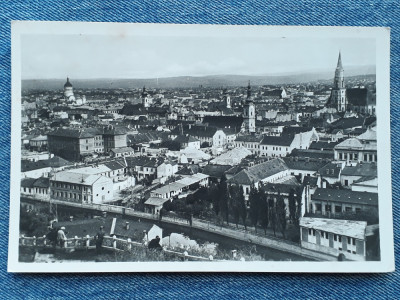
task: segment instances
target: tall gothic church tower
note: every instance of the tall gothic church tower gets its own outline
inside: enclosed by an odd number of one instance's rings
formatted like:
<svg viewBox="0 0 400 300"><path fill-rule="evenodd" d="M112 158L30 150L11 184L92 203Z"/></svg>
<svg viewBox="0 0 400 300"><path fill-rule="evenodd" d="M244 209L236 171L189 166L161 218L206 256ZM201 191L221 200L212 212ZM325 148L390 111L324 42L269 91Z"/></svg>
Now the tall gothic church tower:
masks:
<svg viewBox="0 0 400 300"><path fill-rule="evenodd" d="M255 124L255 106L251 96L251 90L250 81L249 81L247 89L247 98L244 107L243 115L245 126L245 131L248 133L255 133L256 129Z"/></svg>
<svg viewBox="0 0 400 300"><path fill-rule="evenodd" d="M347 108L346 90L344 82L344 71L342 65L341 57L341 53L339 51L339 54L337 66L335 71L334 84L333 88L331 92L331 104L335 106L339 112L345 112Z"/></svg>

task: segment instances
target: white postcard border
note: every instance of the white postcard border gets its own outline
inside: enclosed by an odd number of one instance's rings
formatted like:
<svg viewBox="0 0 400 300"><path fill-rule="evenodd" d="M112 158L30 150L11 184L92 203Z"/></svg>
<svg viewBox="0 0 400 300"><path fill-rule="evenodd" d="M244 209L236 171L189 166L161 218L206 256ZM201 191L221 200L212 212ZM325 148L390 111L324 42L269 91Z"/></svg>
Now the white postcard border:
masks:
<svg viewBox="0 0 400 300"><path fill-rule="evenodd" d="M394 271L394 254L392 212L390 135L390 28L360 27L260 26L236 25L193 25L159 24L101 23L70 22L12 21L11 49L11 63L12 94L11 109L11 159L10 182L10 215L8 261L8 272L34 273L95 272L252 272L351 273L361 272L366 273L387 272ZM378 154L378 178L381 261L363 262L240 262L233 261L225 262L140 262L54 263L22 263L18 261L19 229L19 216L21 149L21 38L22 34L84 34L157 36L161 35L200 36L238 36L297 37L301 36L317 38L321 36L359 38L363 37L376 39L376 85L379 98L376 111L377 117Z"/></svg>

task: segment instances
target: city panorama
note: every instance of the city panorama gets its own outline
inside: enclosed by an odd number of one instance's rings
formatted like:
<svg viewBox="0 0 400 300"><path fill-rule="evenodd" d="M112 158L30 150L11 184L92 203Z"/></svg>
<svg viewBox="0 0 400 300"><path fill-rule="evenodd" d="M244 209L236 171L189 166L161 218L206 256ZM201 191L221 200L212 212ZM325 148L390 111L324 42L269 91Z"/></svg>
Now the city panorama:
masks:
<svg viewBox="0 0 400 300"><path fill-rule="evenodd" d="M269 76L183 76L128 80L76 79L72 76L50 80L23 79L21 101L21 160L19 262L39 262L192 261L380 261L378 203L376 106L377 100L375 70L346 73L346 53L337 51L329 75L297 76L293 75Z"/></svg>

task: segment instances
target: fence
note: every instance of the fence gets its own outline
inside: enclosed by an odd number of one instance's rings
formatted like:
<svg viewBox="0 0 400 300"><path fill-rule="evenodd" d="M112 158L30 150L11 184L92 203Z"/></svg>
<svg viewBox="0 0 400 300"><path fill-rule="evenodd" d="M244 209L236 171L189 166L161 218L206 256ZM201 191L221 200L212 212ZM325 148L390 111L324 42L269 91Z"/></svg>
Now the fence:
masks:
<svg viewBox="0 0 400 300"><path fill-rule="evenodd" d="M161 221L173 224L197 229L217 234L234 239L252 243L301 256L314 260L333 261L337 259L337 258L327 254L310 250L300 247L300 245L289 241L270 236L263 236L260 234L253 232L254 230L237 229L224 225L218 225L195 218L192 219L192 224L186 219L182 219L178 217L163 216ZM51 203L56 204L85 209L94 210L119 214L157 221L158 221L160 216L143 212L137 211L132 208L128 208L120 206L105 204L89 204L68 202L57 200L53 200L33 199L42 202L53 202Z"/></svg>
<svg viewBox="0 0 400 300"><path fill-rule="evenodd" d="M46 248L55 248L62 249L66 251L71 250L87 250L96 248L94 236L79 237L69 238L64 241L62 247L52 244L45 236L41 237L26 237L22 235L19 239L19 245L23 247ZM102 247L103 248L118 252L131 251L133 247L139 247L146 250L148 245L133 241L129 238L125 240L114 236L105 236L103 240ZM213 256L211 255L207 258L193 255L189 255L187 251L181 252L171 250L164 248L162 253L180 258L184 261L213 261Z"/></svg>

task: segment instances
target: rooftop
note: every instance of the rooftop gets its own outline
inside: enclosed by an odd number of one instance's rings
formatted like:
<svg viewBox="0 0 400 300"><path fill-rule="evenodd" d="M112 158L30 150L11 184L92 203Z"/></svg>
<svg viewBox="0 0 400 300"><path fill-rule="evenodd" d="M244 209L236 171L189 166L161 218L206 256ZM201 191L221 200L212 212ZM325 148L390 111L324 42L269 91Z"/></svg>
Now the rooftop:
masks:
<svg viewBox="0 0 400 300"><path fill-rule="evenodd" d="M364 163L359 163L355 166L346 166L342 171L342 175L351 176L359 176L376 177L377 175L377 167L376 163L366 163L362 162Z"/></svg>
<svg viewBox="0 0 400 300"><path fill-rule="evenodd" d="M310 228L314 229L328 232L336 234L343 236L352 237L357 239L364 240L365 239L365 235L367 224L367 222L361 221L340 220L334 219L314 218L304 217L300 219L300 227Z"/></svg>
<svg viewBox="0 0 400 300"><path fill-rule="evenodd" d="M104 180L112 180L104 176L98 175L80 173L76 173L68 171L63 171L61 172L55 173L51 179L52 181L56 181L70 183L84 185L92 185L97 181L101 179Z"/></svg>
<svg viewBox="0 0 400 300"><path fill-rule="evenodd" d="M285 162L282 159L278 158L277 159L273 159L263 163L254 166L247 169L244 169L238 173L228 180L228 182L240 184L250 185L254 183L258 182L278 173L289 169Z"/></svg>
<svg viewBox="0 0 400 300"><path fill-rule="evenodd" d="M363 205L378 206L378 194L376 193L363 192L359 192L348 190L331 189L317 188L314 194L311 196L312 200L328 201L332 201L344 203L359 204Z"/></svg>

